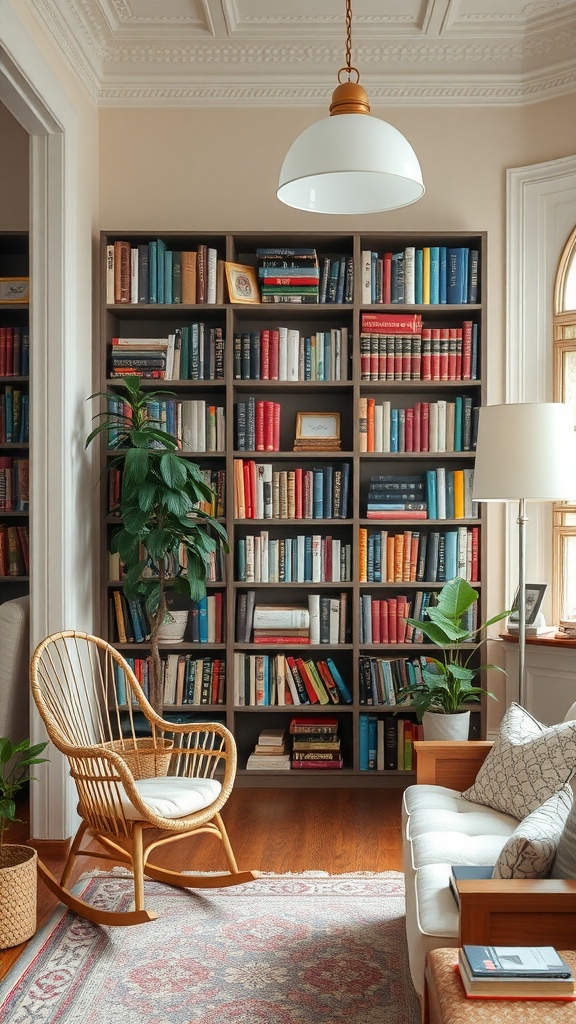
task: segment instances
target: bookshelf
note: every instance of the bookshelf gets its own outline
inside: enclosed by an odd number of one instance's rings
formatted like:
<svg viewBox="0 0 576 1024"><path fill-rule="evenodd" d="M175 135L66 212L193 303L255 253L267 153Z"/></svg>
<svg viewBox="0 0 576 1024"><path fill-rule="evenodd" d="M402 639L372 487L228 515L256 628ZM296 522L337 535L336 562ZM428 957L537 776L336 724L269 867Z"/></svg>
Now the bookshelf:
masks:
<svg viewBox="0 0 576 1024"><path fill-rule="evenodd" d="M29 515L29 310L28 297L29 251L28 234L21 232L0 232L0 602L23 596L29 593L28 537Z"/></svg>
<svg viewBox="0 0 576 1024"><path fill-rule="evenodd" d="M390 611L441 589L443 578L432 578L444 559L481 591L478 612L485 619L485 551L482 510L470 506L469 481L474 462L474 411L484 402L485 372L486 238L483 232L417 233L161 233L160 252L183 269L185 253L196 252L194 274L212 279L206 302L169 302L171 288L188 299L195 296L193 285L172 279L153 303L131 278L133 264L149 258L156 233L113 231L101 235L101 390L113 389L113 339L161 339L173 336L170 345L196 374L213 372L211 378L146 381L145 387L172 391L176 402L195 402L220 410L219 444L189 454L210 476L220 496L218 514L228 529L231 551L225 560L225 578L207 582L208 598L222 610L222 629L214 641L193 640L197 609L191 614L183 642L163 647L174 668L179 656L225 667L226 684L219 703L166 703L166 714L224 721L234 733L239 750L239 785L400 786L413 780L412 768L365 769L367 736L391 733L399 718L414 723L414 714L404 704L398 717L376 688L377 672L369 684L366 663L399 661L435 653L433 648L384 631L384 620ZM291 718L310 714L331 715L338 723L344 767L333 771L245 770L262 729L288 728ZM263 260L257 250L280 248L317 251L319 288L327 301L253 303L228 300L224 261L251 268L248 287L252 287ZM352 702L292 705L250 704L250 673L274 680L286 669L277 655L311 659L315 665L331 658L350 691ZM323 609L333 608L333 631L327 642L267 641L244 632L239 620L244 604L309 607L310 594ZM383 521L367 514L379 477L415 478L443 493L433 519L412 508ZM428 279L427 259L465 249L474 265L475 292L465 296L453 290L447 303L433 290L420 293L422 270ZM119 643L110 609L113 592L119 590L118 567L109 567L108 539L115 522L103 493L103 565L102 631L130 658L146 659L146 643ZM387 290L384 265L386 253L404 254L408 296L422 301L400 302L398 257L393 295ZM293 450L298 432L340 437L325 450L304 440L302 450ZM485 736L485 703L472 712L472 736ZM282 341L278 379L262 378L278 355L274 331ZM123 272L118 274L119 243L124 243ZM206 448L208 440L195 434L191 445ZM456 485L457 495L444 491L446 478ZM427 578L413 578L420 560ZM397 318L392 326L381 318L387 314Z"/></svg>

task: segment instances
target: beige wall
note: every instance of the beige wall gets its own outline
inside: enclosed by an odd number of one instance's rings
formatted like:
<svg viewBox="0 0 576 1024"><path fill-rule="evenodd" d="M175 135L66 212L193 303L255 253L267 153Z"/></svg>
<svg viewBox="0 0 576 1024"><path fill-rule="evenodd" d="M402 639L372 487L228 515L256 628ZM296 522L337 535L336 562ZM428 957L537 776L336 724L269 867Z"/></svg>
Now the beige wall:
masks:
<svg viewBox="0 0 576 1024"><path fill-rule="evenodd" d="M23 231L28 230L29 217L29 137L26 131L9 112L4 105L0 102L0 141L2 152L0 163L0 230L10 230Z"/></svg>

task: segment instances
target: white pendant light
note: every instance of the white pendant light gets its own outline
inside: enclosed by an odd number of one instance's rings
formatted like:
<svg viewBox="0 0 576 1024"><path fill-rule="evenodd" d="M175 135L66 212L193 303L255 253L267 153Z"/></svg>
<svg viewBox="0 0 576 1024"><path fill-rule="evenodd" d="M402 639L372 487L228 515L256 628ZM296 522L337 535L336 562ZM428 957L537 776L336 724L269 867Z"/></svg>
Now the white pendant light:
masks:
<svg viewBox="0 0 576 1024"><path fill-rule="evenodd" d="M346 66L338 72L339 84L334 91L330 108L330 116L310 126L293 143L284 160L280 173L277 195L281 201L292 207L313 212L335 214L351 214L372 213L401 207L416 202L425 192L419 162L410 144L398 130L386 122L371 116L367 94L359 82L359 71L351 65L351 0L346 0ZM347 81L340 81L343 73L349 77Z"/></svg>

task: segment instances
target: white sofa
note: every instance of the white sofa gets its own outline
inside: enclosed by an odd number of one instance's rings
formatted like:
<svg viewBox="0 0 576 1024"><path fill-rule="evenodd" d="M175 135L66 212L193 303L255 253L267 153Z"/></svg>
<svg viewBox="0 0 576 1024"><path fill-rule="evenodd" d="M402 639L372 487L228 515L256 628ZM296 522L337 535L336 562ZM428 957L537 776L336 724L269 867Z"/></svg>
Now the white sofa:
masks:
<svg viewBox="0 0 576 1024"><path fill-rule="evenodd" d="M531 941L570 948L576 943L576 882L565 878L551 881L554 859L568 818L573 819L571 787L567 783L576 766L576 705L566 715L566 726L544 727L537 723L543 739L560 737L561 744L554 747L554 764L549 772L545 756L539 748L533 765L523 777L519 794L508 784L515 767L506 760L511 748L514 761L530 744L508 747L499 738L493 746L487 741L417 743L417 783L405 790L402 811L403 857L406 891L406 925L411 975L418 995L422 998L425 956L433 948L460 946L463 942L509 944ZM511 876L460 883L460 910L449 887L451 865L498 865L498 873ZM504 771L493 790L482 789L502 758ZM538 818L537 844L523 842L528 824ZM502 720L523 719L527 713L514 704ZM520 810L523 801L529 799L530 818ZM541 820L545 809L553 805L554 813ZM480 797L498 806L474 802ZM465 799L461 793L474 787Z"/></svg>

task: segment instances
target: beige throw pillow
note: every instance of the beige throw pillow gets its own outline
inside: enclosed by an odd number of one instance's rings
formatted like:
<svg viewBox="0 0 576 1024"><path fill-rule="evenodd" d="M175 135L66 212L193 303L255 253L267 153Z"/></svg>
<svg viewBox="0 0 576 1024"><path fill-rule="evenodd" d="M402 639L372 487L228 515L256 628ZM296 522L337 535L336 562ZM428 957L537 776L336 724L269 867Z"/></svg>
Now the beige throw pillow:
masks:
<svg viewBox="0 0 576 1024"><path fill-rule="evenodd" d="M560 838L558 849L551 873L551 877L556 878L576 879L576 778L573 778L570 783L573 792L574 798L571 810L567 818L563 832Z"/></svg>
<svg viewBox="0 0 576 1024"><path fill-rule="evenodd" d="M507 841L499 856L493 872L492 878L545 878L550 874L565 825L572 807L572 791L570 786L566 786L547 800L524 819Z"/></svg>
<svg viewBox="0 0 576 1024"><path fill-rule="evenodd" d="M538 722L523 708L513 703L502 718L499 734L473 784L463 795L466 799L492 808L522 820L551 796L564 787L576 770L576 721L571 721L548 727Z"/></svg>

